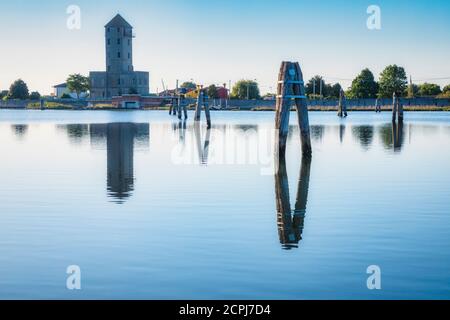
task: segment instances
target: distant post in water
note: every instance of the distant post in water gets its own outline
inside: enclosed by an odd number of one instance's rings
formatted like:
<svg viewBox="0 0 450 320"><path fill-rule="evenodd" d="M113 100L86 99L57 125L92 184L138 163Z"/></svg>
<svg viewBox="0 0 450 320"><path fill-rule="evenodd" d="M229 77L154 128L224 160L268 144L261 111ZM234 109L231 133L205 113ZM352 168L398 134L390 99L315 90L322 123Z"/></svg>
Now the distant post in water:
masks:
<svg viewBox="0 0 450 320"><path fill-rule="evenodd" d="M275 129L278 131L276 137L276 150L281 158L285 156L287 139L289 128L289 119L292 102L294 99L297 109L298 122L300 129L300 133L303 156L310 157L312 153L307 103L303 78L303 75L298 62L282 62L280 69L277 87Z"/></svg>
<svg viewBox="0 0 450 320"><path fill-rule="evenodd" d="M404 114L403 105L401 99L402 98L398 98L397 103L398 120L399 123L402 123L404 118Z"/></svg>
<svg viewBox="0 0 450 320"><path fill-rule="evenodd" d="M45 103L44 99L40 99L40 109L43 110L45 109Z"/></svg>
<svg viewBox="0 0 450 320"><path fill-rule="evenodd" d="M340 92L339 98L338 115L340 117L346 117L348 116L347 111L346 101L345 94L343 89L341 89Z"/></svg>
<svg viewBox="0 0 450 320"><path fill-rule="evenodd" d="M198 94L196 107L195 114L195 121L200 121L201 119L201 112L203 106L204 108L207 121L207 127L211 129L211 121L210 114L209 105L207 100L208 98L205 94L202 89L202 85L198 87L199 92Z"/></svg>
<svg viewBox="0 0 450 320"><path fill-rule="evenodd" d="M379 103L379 101L380 100L376 99L375 104L375 109L376 113L380 113L381 111L381 107Z"/></svg>
<svg viewBox="0 0 450 320"><path fill-rule="evenodd" d="M203 99L203 91L201 87L202 86L198 86L198 93L196 106L195 113L195 121L200 121L201 119L201 110Z"/></svg>
<svg viewBox="0 0 450 320"><path fill-rule="evenodd" d="M184 94L179 94L178 97L178 117L180 121L182 118L182 109L184 114L184 119L186 119L188 118L187 113L187 108L185 100Z"/></svg>

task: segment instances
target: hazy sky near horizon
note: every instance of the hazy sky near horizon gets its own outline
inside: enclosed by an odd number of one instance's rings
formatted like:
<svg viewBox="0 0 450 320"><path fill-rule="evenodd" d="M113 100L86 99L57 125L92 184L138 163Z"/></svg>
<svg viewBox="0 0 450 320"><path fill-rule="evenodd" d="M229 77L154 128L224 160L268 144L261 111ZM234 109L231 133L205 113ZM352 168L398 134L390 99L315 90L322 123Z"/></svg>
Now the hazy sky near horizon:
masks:
<svg viewBox="0 0 450 320"><path fill-rule="evenodd" d="M0 55L0 89L7 89L14 80L21 78L27 82L30 90L50 94L53 85L64 82L69 74L105 70L104 25L118 12L133 25L136 36L134 43L134 70L150 72L152 93L162 87L161 78L172 88L177 78L182 82L192 79L201 84L234 82L242 78L257 79L263 92L273 91L281 60L300 61L306 80L316 74L323 75L327 82L339 82L347 87L355 76L365 67L370 68L377 77L386 65L398 63L419 83L426 79L442 85L450 83L450 0L399 0L395 1L377 0L333 0L314 1L292 0L230 0L226 1L204 0L151 0L105 1L70 0L12 1L1 0L0 23L3 34ZM78 5L81 10L81 30L69 30L65 24L69 16L66 12L68 5ZM369 30L365 24L369 15L366 11L369 5L378 5L381 9L381 30ZM434 78L449 78L444 80L430 80Z"/></svg>

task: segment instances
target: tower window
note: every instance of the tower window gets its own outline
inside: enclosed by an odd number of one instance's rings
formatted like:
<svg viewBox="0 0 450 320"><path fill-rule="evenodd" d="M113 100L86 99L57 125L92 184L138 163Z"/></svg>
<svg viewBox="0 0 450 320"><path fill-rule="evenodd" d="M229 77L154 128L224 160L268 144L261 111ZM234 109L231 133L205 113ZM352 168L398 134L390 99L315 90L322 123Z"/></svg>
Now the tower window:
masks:
<svg viewBox="0 0 450 320"><path fill-rule="evenodd" d="M108 32L110 32L110 28L108 26L107 31Z"/></svg>
<svg viewBox="0 0 450 320"><path fill-rule="evenodd" d="M128 53L128 59L132 58L131 57L131 55L132 54Z"/></svg>
<svg viewBox="0 0 450 320"><path fill-rule="evenodd" d="M111 70L111 66L109 66L107 68L109 72Z"/></svg>
<svg viewBox="0 0 450 320"><path fill-rule="evenodd" d="M118 85L122 84L121 83L121 79L119 77L118 81Z"/></svg>
<svg viewBox="0 0 450 320"><path fill-rule="evenodd" d="M121 41L119 37L117 40L117 44L120 45Z"/></svg>
<svg viewBox="0 0 450 320"><path fill-rule="evenodd" d="M119 59L121 56L121 55L119 51L117 56L118 56Z"/></svg>
<svg viewBox="0 0 450 320"><path fill-rule="evenodd" d="M129 38L128 41L128 46L130 46L131 42Z"/></svg>
<svg viewBox="0 0 450 320"><path fill-rule="evenodd" d="M107 42L108 45L110 45L110 39L108 39Z"/></svg>

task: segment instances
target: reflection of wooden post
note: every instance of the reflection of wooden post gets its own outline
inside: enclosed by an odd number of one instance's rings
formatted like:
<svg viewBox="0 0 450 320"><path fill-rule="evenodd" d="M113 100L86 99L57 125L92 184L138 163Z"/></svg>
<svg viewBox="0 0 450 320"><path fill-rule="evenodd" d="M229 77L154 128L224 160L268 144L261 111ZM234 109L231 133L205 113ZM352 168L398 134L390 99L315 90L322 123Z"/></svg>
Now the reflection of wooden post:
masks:
<svg viewBox="0 0 450 320"><path fill-rule="evenodd" d="M186 125L186 121L180 121L178 125L179 135L179 141L183 143L184 145L185 139Z"/></svg>
<svg viewBox="0 0 450 320"><path fill-rule="evenodd" d="M197 146L198 156L200 164L207 164L208 162L209 147L210 141L211 130L209 128L207 129L205 139L204 146L202 146L201 131L200 124L197 122L195 122L194 127L194 132Z"/></svg>
<svg viewBox="0 0 450 320"><path fill-rule="evenodd" d="M298 186L295 208L292 216L289 193L289 186L285 158L279 158L278 166L278 170L275 176L276 207L277 209L277 222L280 242L286 250L297 246L302 237L301 237L303 230L306 211L309 187L311 161L311 157L302 157L302 161Z"/></svg>
<svg viewBox="0 0 450 320"><path fill-rule="evenodd" d="M398 124L394 122L393 121L392 127L392 131L393 141L394 151L399 151L402 149L403 139L403 122L401 121L400 120Z"/></svg>
<svg viewBox="0 0 450 320"><path fill-rule="evenodd" d="M347 111L346 101L345 97L345 93L343 89L341 88L339 96L338 117L346 117L348 116Z"/></svg>
<svg viewBox="0 0 450 320"><path fill-rule="evenodd" d="M343 141L343 140L345 133L345 125L341 124L339 128L339 133L340 143L344 142Z"/></svg>
<svg viewBox="0 0 450 320"><path fill-rule="evenodd" d="M299 64L292 62L283 62L280 68L278 83L276 106L276 122L275 127L278 132L276 137L277 151L280 157L284 157L285 155L287 139L289 127L289 120L292 101L294 98L297 109L298 122L300 129L302 148L303 154L307 156L311 156L312 151L311 147L310 132L307 105L303 77Z"/></svg>

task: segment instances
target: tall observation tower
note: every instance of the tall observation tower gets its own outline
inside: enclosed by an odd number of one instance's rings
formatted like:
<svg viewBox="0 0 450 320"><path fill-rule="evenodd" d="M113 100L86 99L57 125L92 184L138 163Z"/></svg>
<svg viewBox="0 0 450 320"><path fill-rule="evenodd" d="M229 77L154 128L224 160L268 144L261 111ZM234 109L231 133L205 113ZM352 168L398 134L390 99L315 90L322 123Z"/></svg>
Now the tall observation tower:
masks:
<svg viewBox="0 0 450 320"><path fill-rule="evenodd" d="M130 94L149 95L149 72L134 71L133 60L133 27L118 13L109 23L105 25L105 41L106 63L106 72L90 72L91 92L91 99L97 99L108 98Z"/></svg>

